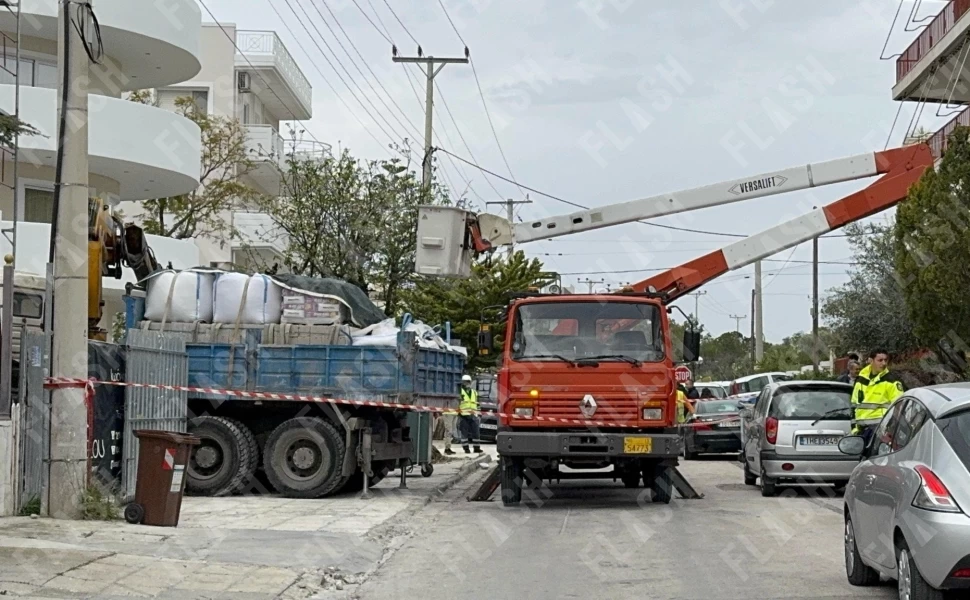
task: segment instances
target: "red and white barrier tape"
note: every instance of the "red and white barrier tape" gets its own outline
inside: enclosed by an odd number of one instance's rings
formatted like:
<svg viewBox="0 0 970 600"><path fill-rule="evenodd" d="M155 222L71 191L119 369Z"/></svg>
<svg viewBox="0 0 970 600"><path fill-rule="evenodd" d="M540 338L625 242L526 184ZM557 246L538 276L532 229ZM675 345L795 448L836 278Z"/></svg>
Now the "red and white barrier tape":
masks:
<svg viewBox="0 0 970 600"><path fill-rule="evenodd" d="M538 416L528 419L511 414L494 411L460 411L456 409L422 406L382 401L337 398L321 396L270 392L260 392L214 388L99 380L49 377L44 380L47 389L81 387L86 389L88 394L93 393L94 386L99 385L193 393L260 400L324 403L415 411L444 414L471 415L494 414L499 417L523 421L527 420L574 425L602 427L619 427L623 425L600 421ZM736 417L721 420L704 422L703 425L709 426L722 422L736 420ZM681 424L680 427L692 427L692 424Z"/></svg>

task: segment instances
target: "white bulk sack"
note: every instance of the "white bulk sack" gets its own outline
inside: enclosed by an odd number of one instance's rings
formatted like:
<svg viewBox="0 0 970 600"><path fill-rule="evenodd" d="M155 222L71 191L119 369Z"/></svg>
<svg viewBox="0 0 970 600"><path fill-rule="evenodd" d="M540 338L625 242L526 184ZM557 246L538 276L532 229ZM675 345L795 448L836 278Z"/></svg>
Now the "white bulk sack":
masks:
<svg viewBox="0 0 970 600"><path fill-rule="evenodd" d="M237 273L223 273L218 276L214 284L213 323L233 323L248 324L280 324L282 312L282 288L266 275L248 275Z"/></svg>
<svg viewBox="0 0 970 600"><path fill-rule="evenodd" d="M201 271L164 271L148 279L145 309L145 319L156 322L212 322L213 313L213 284L216 273Z"/></svg>

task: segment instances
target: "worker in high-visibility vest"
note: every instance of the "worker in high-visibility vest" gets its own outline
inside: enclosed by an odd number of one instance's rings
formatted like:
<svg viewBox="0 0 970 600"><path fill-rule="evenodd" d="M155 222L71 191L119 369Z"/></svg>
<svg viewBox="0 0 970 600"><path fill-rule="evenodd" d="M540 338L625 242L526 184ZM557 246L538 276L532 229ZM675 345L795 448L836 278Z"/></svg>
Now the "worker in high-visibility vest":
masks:
<svg viewBox="0 0 970 600"><path fill-rule="evenodd" d="M877 349L869 354L870 363L859 371L853 388L851 401L854 406L860 404L878 404L880 407L856 407L854 411L856 420L864 420L881 419L896 399L904 393L904 387L897 377L888 370L888 354L885 350ZM867 435L871 431L857 425L852 433Z"/></svg>
<svg viewBox="0 0 970 600"><path fill-rule="evenodd" d="M478 392L472 387L473 381L469 375L464 375L461 381L459 411L459 429L463 444L463 449L466 454L471 453L469 445L474 444L474 453L482 453L479 443L480 436L479 423L479 411Z"/></svg>
<svg viewBox="0 0 970 600"><path fill-rule="evenodd" d="M676 402L676 409L677 423L681 424L687 421L688 414L694 414L695 409L689 400L686 393L685 388L682 384L678 384Z"/></svg>

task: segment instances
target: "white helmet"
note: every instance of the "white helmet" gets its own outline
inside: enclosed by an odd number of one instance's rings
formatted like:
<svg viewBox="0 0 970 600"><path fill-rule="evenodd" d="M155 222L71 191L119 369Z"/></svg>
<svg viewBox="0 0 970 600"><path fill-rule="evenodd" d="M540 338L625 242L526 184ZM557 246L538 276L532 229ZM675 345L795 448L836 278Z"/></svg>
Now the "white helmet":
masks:
<svg viewBox="0 0 970 600"><path fill-rule="evenodd" d="M472 383L472 377L466 374L462 376L461 381L463 383Z"/></svg>

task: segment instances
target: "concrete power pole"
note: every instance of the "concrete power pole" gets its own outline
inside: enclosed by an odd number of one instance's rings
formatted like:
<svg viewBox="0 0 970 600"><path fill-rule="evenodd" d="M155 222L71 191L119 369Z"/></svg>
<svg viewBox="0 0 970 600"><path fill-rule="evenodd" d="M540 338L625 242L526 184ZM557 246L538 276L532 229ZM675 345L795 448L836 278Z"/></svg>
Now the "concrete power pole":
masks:
<svg viewBox="0 0 970 600"><path fill-rule="evenodd" d="M813 275L813 291L812 314L812 358L814 375L818 377L819 371L819 318L818 314L819 308L818 281L818 249L819 237L813 238L813 261L812 265Z"/></svg>
<svg viewBox="0 0 970 600"><path fill-rule="evenodd" d="M700 325L699 316L699 297L707 294L707 291L699 291L688 294L693 296L695 300L695 305L694 318L698 326Z"/></svg>
<svg viewBox="0 0 970 600"><path fill-rule="evenodd" d="M392 61L400 63L415 63L423 66L422 70L426 76L426 108L424 157L422 161L423 171L422 184L427 189L431 187L432 163L431 158L433 126L434 82L434 78L446 64L465 64L469 62L467 48L465 58L437 58L429 56L423 57L419 47L419 57L402 57L396 56L396 48Z"/></svg>
<svg viewBox="0 0 970 600"><path fill-rule="evenodd" d="M584 283L588 285L588 293L592 295L593 291L594 285L600 284L604 284L606 280L593 280L589 278L585 280L578 280L578 283L582 284Z"/></svg>
<svg viewBox="0 0 970 600"><path fill-rule="evenodd" d="M78 300L88 296L88 250L87 219L89 195L88 186L88 89L89 57L72 21L76 12L74 6L85 2L60 0L58 21L59 83L59 133L54 206L55 223L51 233L52 261L54 266L51 376L78 379L87 379L87 311L78 309ZM49 490L46 504L48 516L59 518L78 518L80 502L87 483L87 419L83 387L69 387L52 391ZM87 27L88 23L78 23L79 28Z"/></svg>
<svg viewBox="0 0 970 600"><path fill-rule="evenodd" d="M506 217L511 226L514 228L515 218L514 210L516 205L532 204L532 202L527 196L525 200L516 201L511 199L504 201L486 202L486 206L493 205L502 205L506 206ZM514 253L514 240L508 245L509 251L509 257Z"/></svg>
<svg viewBox="0 0 970 600"><path fill-rule="evenodd" d="M763 308L762 285L762 276L761 261L755 262L755 296L756 300L754 325L755 353L755 362L761 362L764 352L763 327Z"/></svg>
<svg viewBox="0 0 970 600"><path fill-rule="evenodd" d="M740 333L740 321L746 319L748 315L730 315L729 318L736 320L736 331L739 335Z"/></svg>
<svg viewBox="0 0 970 600"><path fill-rule="evenodd" d="M750 325L751 345L750 350L751 358L753 362L753 366L756 366L757 362L756 355L755 329L756 292L753 288L751 296L751 321Z"/></svg>

